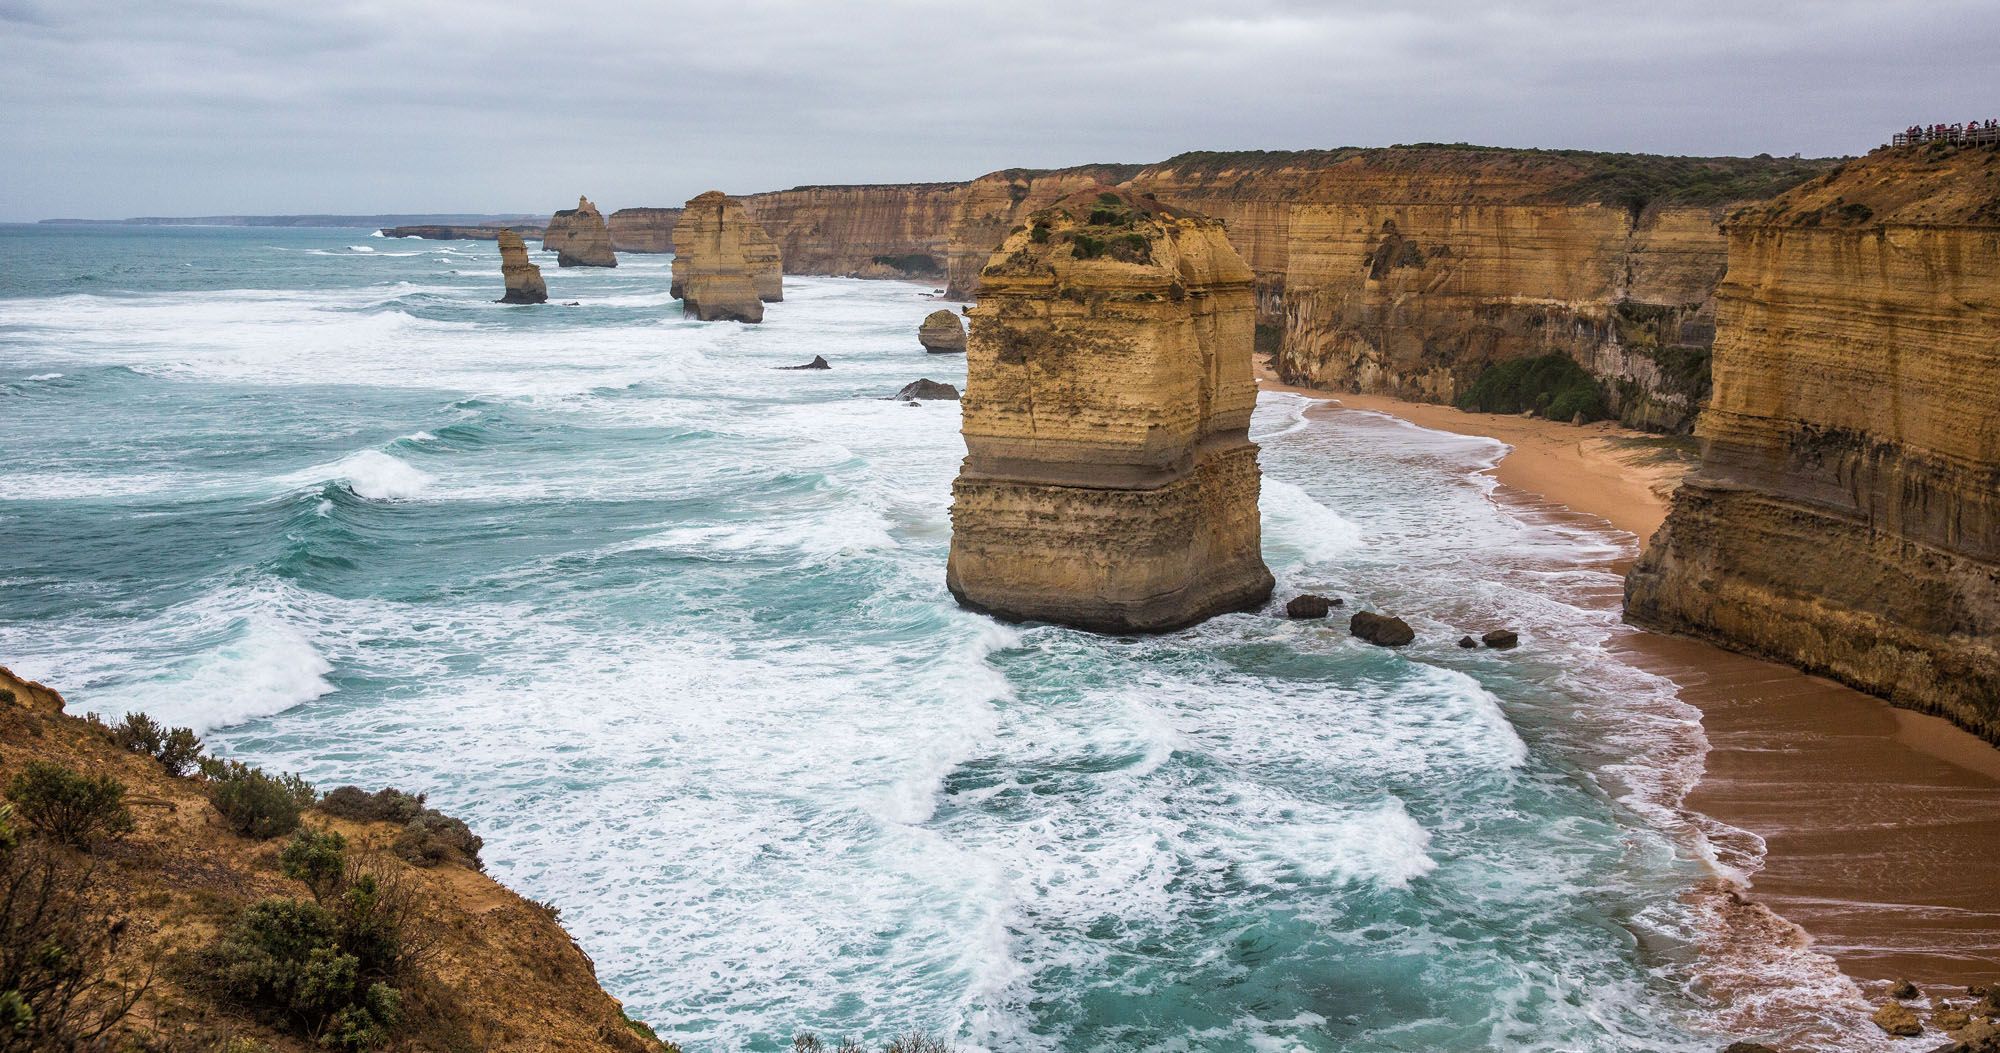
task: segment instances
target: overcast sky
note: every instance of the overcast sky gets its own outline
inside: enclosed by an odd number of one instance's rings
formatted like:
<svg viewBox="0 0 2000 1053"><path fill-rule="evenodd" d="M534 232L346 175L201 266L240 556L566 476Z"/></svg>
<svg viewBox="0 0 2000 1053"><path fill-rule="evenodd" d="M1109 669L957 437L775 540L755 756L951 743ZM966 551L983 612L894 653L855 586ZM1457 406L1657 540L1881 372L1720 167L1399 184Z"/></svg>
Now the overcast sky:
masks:
<svg viewBox="0 0 2000 1053"><path fill-rule="evenodd" d="M1157 160L1186 149L1302 148L1432 141L1701 154L1861 153L1908 123L2000 116L2000 0L1663 0L1620 2L1410 0L1306 3L1281 0L996 0L990 3L712 0L701 4L530 0L0 0L0 219L290 212L550 211L587 192L605 208L675 204L709 187L740 193L811 183L962 179L1001 167Z"/></svg>

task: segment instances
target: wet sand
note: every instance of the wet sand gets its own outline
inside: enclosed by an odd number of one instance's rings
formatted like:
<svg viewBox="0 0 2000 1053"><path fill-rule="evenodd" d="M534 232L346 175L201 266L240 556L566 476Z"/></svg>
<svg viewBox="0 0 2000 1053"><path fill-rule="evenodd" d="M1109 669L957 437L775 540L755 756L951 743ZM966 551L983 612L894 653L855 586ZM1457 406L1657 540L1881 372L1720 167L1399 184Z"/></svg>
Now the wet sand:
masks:
<svg viewBox="0 0 2000 1053"><path fill-rule="evenodd" d="M1719 840L1718 855L1748 871L1746 897L1796 924L1871 996L1879 997L1889 980L1907 978L1933 991L1963 994L1964 984L2000 982L2000 751L1940 719L1915 713L1797 670L1682 638L1636 630L1620 644L1629 662L1680 684L1682 699L1700 709L1710 746L1703 777L1684 805L1756 837ZM1576 426L1529 418L1466 413L1446 407L1285 387L1260 370L1263 386L1334 400L1343 407L1382 412L1434 429L1497 438L1514 448L1495 470L1502 500L1538 514L1583 516L1646 540L1664 518L1669 495L1687 466L1660 458L1617 425Z"/></svg>

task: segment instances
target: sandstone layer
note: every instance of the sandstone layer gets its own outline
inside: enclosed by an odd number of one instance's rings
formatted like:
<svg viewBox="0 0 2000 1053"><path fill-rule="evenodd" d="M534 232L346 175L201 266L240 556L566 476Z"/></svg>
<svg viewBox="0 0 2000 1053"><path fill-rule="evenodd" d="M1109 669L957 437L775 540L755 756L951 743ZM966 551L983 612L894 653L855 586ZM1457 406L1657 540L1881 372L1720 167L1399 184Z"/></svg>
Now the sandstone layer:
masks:
<svg viewBox="0 0 2000 1053"><path fill-rule="evenodd" d="M558 266L617 267L617 262L604 216L587 197L580 196L577 208L557 211L551 218L544 231L542 245L544 250L558 252Z"/></svg>
<svg viewBox="0 0 2000 1053"><path fill-rule="evenodd" d="M1627 613L1636 622L1697 635L1818 672L1916 709L1936 713L2000 744L2000 147L1880 150L1729 222L1729 268L1719 294L1713 397L1698 426L1703 461L1678 492L1666 524L1627 579Z"/></svg>
<svg viewBox="0 0 2000 1053"><path fill-rule="evenodd" d="M929 314L920 325L918 332L919 341L928 353L964 353L967 341L965 327L958 313L947 309L940 309Z"/></svg>
<svg viewBox="0 0 2000 1053"><path fill-rule="evenodd" d="M678 208L646 207L618 209L608 217L607 224L614 250L618 252L657 254L673 252L674 248L673 235L682 210Z"/></svg>
<svg viewBox="0 0 2000 1053"><path fill-rule="evenodd" d="M219 936L264 900L312 901L308 885L282 872L283 833L267 841L237 831L214 801L215 781L203 773L171 774L153 757L119 744L106 726L64 713L59 693L0 668L0 786L36 763L61 765L83 776L122 783L132 828L111 844L57 854L60 893L44 907L36 904L34 843L21 840L32 828L17 809L0 840L0 864L9 891L0 909L9 925L20 925L32 914L60 920L70 911L115 923L109 943L71 944L62 965L88 984L75 1005L95 1009L112 998L137 998L131 1012L97 1040L75 1048L133 1050L257 1050L272 1053L313 1053L332 1047L302 1033L303 1023L238 1006L202 969ZM350 821L313 806L302 816L306 826L342 834L351 863L368 866L386 895L411 904L394 935L422 954L411 975L400 977L401 1013L385 1048L419 1050L478 1049L504 1053L670 1053L673 1049L629 1021L619 1004L599 986L592 962L557 921L555 911L505 888L462 857L417 866L390 847L400 832L393 821ZM28 1038L26 1048L70 1048L44 1038Z"/></svg>
<svg viewBox="0 0 2000 1053"><path fill-rule="evenodd" d="M754 226L740 202L717 191L708 191L688 201L675 230L676 254L672 262L672 294L683 301L684 315L706 321L727 320L756 323L763 319L760 279L768 262L751 258L769 238L753 235Z"/></svg>
<svg viewBox="0 0 2000 1053"><path fill-rule="evenodd" d="M502 260L502 269L506 287L504 295L498 302L512 304L537 304L547 302L547 290L539 267L530 261L525 243L519 234L511 230L501 231L497 240Z"/></svg>
<svg viewBox="0 0 2000 1053"><path fill-rule="evenodd" d="M1254 319L1253 274L1230 246L1219 223L1132 195L1099 188L1068 197L1030 216L996 251L982 274L982 299L972 310L962 428L968 453L955 484L947 585L961 603L1005 618L1043 620L1108 632L1165 631L1264 602L1274 583L1260 556L1257 449L1246 433L1256 394L1251 365Z"/></svg>

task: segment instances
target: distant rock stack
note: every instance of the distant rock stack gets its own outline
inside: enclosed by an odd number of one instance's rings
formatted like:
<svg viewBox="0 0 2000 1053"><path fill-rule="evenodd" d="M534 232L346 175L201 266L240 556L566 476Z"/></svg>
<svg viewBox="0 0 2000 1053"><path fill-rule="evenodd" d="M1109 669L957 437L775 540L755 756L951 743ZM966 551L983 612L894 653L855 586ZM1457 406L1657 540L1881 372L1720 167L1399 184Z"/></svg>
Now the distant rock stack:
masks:
<svg viewBox="0 0 2000 1053"><path fill-rule="evenodd" d="M702 320L729 320L760 323L764 313L757 268L763 264L751 261L752 243L759 235L766 244L770 240L748 217L740 202L717 191L708 191L688 201L674 231L676 254L672 262L672 294L683 301L684 315Z"/></svg>
<svg viewBox="0 0 2000 1053"><path fill-rule="evenodd" d="M505 295L497 302L512 304L537 304L547 302L547 291L539 267L530 261L525 243L521 236L512 230L505 230L499 234L497 241L501 254L503 274L506 286Z"/></svg>
<svg viewBox="0 0 2000 1053"><path fill-rule="evenodd" d="M925 318L918 331L919 341L926 351L932 353L965 353L967 341L965 327L958 314L950 310L941 309L933 312Z"/></svg>
<svg viewBox="0 0 2000 1053"><path fill-rule="evenodd" d="M604 216L586 197L580 196L577 208L557 211L546 226L542 242L543 249L558 252L558 266L617 267L617 262Z"/></svg>
<svg viewBox="0 0 2000 1053"><path fill-rule="evenodd" d="M1257 448L1246 435L1256 393L1251 364L1255 304L1252 272L1227 242L1221 223L1124 193L1100 188L1058 200L1008 237L982 272L981 299L972 310L962 430L968 451L955 484L947 585L960 602L1005 618L1042 620L1102 631L1166 631L1263 602L1274 583L1260 556Z"/></svg>

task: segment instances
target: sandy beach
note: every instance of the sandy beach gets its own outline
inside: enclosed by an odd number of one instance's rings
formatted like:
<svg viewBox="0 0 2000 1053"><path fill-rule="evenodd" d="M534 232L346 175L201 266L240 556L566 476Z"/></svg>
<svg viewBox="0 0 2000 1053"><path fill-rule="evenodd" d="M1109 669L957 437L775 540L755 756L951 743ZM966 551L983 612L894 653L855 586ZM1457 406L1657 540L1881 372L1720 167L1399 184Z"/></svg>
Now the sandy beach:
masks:
<svg viewBox="0 0 2000 1053"><path fill-rule="evenodd" d="M1709 746L1703 778L1684 805L1754 836L1723 851L1763 848L1762 865L1749 878L1748 898L1796 924L1870 994L1879 996L1890 980L1907 978L1930 990L1962 994L1965 984L2000 981L2000 870L1990 858L2000 843L2000 751L1940 719L1908 711L1818 677L1689 639L1638 631L1623 644L1627 661L1677 682L1684 700L1700 709ZM1261 385L1325 399L1338 408L1384 413L1436 430L1495 438L1513 447L1494 470L1502 499L1544 515L1570 513L1634 535L1642 546L1664 520L1671 492L1691 463L1670 444L1612 423L1579 426L1523 417L1468 413L1456 408L1286 386L1260 365Z"/></svg>

